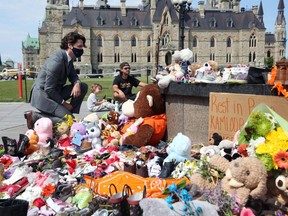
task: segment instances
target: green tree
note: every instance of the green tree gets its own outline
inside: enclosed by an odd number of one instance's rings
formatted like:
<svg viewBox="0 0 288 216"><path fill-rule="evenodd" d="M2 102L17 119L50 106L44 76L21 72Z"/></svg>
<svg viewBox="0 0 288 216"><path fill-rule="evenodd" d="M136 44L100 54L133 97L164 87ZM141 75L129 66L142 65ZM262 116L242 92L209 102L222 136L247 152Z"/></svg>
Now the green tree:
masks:
<svg viewBox="0 0 288 216"><path fill-rule="evenodd" d="M265 66L266 65L268 65L266 66L270 68L274 65L274 61L273 57L268 57L264 59Z"/></svg>

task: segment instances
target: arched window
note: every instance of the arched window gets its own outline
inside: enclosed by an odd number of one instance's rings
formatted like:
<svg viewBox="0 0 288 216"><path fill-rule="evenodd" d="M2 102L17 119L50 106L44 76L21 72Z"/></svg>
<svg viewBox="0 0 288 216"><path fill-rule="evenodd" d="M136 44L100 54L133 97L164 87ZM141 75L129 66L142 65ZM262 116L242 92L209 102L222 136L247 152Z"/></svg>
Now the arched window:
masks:
<svg viewBox="0 0 288 216"><path fill-rule="evenodd" d="M196 52L193 57L193 62L197 62L198 60L197 56L198 57L197 53Z"/></svg>
<svg viewBox="0 0 288 216"><path fill-rule="evenodd" d="M229 36L227 39L227 47L231 47L232 41L231 43L231 38Z"/></svg>
<svg viewBox="0 0 288 216"><path fill-rule="evenodd" d="M132 36L131 41L131 46L134 47L136 46L136 40L135 36Z"/></svg>
<svg viewBox="0 0 288 216"><path fill-rule="evenodd" d="M215 47L215 38L213 37L211 37L210 42L210 47Z"/></svg>
<svg viewBox="0 0 288 216"><path fill-rule="evenodd" d="M118 36L117 34L114 38L114 46L117 47L119 46L120 41Z"/></svg>
<svg viewBox="0 0 288 216"><path fill-rule="evenodd" d="M199 22L197 18L195 16L192 20L192 27L199 27Z"/></svg>
<svg viewBox="0 0 288 216"><path fill-rule="evenodd" d="M229 18L227 21L227 27L233 28L232 27L234 26L234 22L233 22L232 18Z"/></svg>
<svg viewBox="0 0 288 216"><path fill-rule="evenodd" d="M121 25L121 20L117 15L114 19L114 25L119 26Z"/></svg>
<svg viewBox="0 0 288 216"><path fill-rule="evenodd" d="M249 56L249 62L252 62L252 55L250 51Z"/></svg>
<svg viewBox="0 0 288 216"><path fill-rule="evenodd" d="M100 26L104 24L104 22L103 18L99 15L96 20L97 20L97 25Z"/></svg>
<svg viewBox="0 0 288 216"><path fill-rule="evenodd" d="M250 37L249 43L249 47L256 47L256 43L257 39L256 41L256 35L253 33Z"/></svg>
<svg viewBox="0 0 288 216"><path fill-rule="evenodd" d="M269 49L267 52L267 57L271 57L271 53Z"/></svg>
<svg viewBox="0 0 288 216"><path fill-rule="evenodd" d="M197 38L195 37L193 37L192 42L192 47L197 47Z"/></svg>
<svg viewBox="0 0 288 216"><path fill-rule="evenodd" d="M216 28L217 24L216 19L215 18L211 18L209 24L211 28Z"/></svg>
<svg viewBox="0 0 288 216"><path fill-rule="evenodd" d="M97 45L98 47L102 47L102 37L103 36L99 35L97 37Z"/></svg>
<svg viewBox="0 0 288 216"><path fill-rule="evenodd" d="M147 62L151 62L151 57L150 50L147 54Z"/></svg>
<svg viewBox="0 0 288 216"><path fill-rule="evenodd" d="M162 41L162 46L166 46L170 41L170 37L168 32L166 32L163 34Z"/></svg>
<svg viewBox="0 0 288 216"><path fill-rule="evenodd" d="M151 45L151 36L149 35L147 39L147 46L150 47Z"/></svg>
<svg viewBox="0 0 288 216"><path fill-rule="evenodd" d="M133 26L137 26L138 25L138 21L136 17L132 17L131 22L132 27Z"/></svg>
<svg viewBox="0 0 288 216"><path fill-rule="evenodd" d="M254 51L253 56L253 62L256 61L256 53Z"/></svg>

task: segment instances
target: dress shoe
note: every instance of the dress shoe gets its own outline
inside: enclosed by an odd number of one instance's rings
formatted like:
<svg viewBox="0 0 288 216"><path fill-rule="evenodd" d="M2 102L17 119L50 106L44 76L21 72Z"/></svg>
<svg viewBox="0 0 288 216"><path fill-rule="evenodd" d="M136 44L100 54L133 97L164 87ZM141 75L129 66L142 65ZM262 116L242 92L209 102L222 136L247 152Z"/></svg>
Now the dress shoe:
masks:
<svg viewBox="0 0 288 216"><path fill-rule="evenodd" d="M33 115L33 111L26 111L24 114L24 118L26 119L27 123L28 130L29 129L33 129L34 127Z"/></svg>

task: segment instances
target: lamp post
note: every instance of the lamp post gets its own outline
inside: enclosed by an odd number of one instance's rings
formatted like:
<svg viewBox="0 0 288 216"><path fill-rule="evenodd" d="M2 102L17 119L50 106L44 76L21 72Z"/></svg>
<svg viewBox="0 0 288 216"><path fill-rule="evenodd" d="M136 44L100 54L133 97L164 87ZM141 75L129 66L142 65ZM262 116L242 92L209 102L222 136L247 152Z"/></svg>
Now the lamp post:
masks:
<svg viewBox="0 0 288 216"><path fill-rule="evenodd" d="M185 14L191 9L190 7L192 3L192 0L186 0L188 1L182 0L172 0L173 5L174 3L175 10L179 13L180 17L180 22L181 36L181 49L184 49L184 37L185 39L184 31L185 27L184 23L185 19Z"/></svg>

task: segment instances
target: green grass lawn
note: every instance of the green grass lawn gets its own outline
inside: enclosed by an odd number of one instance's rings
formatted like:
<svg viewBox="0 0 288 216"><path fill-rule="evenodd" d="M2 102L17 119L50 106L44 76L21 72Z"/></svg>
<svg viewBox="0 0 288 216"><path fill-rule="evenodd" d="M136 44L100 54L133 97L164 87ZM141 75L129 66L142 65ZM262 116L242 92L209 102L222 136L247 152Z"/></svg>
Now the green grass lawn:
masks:
<svg viewBox="0 0 288 216"><path fill-rule="evenodd" d="M19 98L19 85L18 80L3 80L1 81L0 82L0 102L26 102L26 97L28 101L30 99L29 98L31 87L34 82L34 80L23 80L22 83L23 98ZM89 87L94 83L98 83L102 85L103 89L101 93L99 94L99 98L102 98L105 94L107 99L108 98L112 98L113 91L112 90L112 83L114 78L112 77L110 78L90 78L86 79L82 78L81 81L87 83ZM151 84L150 77L146 77L141 76L143 77L138 77L139 80L144 82L147 83L147 82ZM88 89L88 91L84 100L86 100L90 93L90 89ZM133 92L135 92L139 91L139 88L133 88Z"/></svg>

